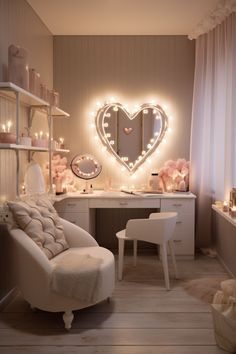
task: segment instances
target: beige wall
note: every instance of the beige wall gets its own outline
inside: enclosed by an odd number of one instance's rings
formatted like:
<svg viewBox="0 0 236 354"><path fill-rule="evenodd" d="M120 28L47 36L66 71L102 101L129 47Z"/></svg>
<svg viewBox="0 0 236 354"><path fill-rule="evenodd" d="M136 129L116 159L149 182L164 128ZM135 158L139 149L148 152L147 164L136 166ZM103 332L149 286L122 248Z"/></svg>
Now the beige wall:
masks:
<svg viewBox="0 0 236 354"><path fill-rule="evenodd" d="M192 98L194 67L194 41L189 41L186 36L54 36L54 86L61 94L61 104L64 109L70 112L71 116L70 121L62 120L55 124L55 136L64 136L66 145L71 149L70 159L76 154L91 153L100 161L103 167L102 173L93 183L95 187L104 187L110 177L113 187L119 187L123 184L133 184L137 187L144 185L150 172L160 168L164 161L168 159L176 159L180 157L189 158L189 150ZM130 178L127 172L121 173L119 165L110 161L107 154L101 151L100 145L94 140L94 133L90 127L91 119L89 114L93 109L97 100L103 101L112 95L118 97L120 102L145 102L151 98L159 98L158 102L168 104L171 109L173 117L173 133L167 145L161 147L161 157L154 157L151 165L146 164L144 172L137 174L137 179ZM79 186L83 185L82 181L78 180Z"/></svg>
<svg viewBox="0 0 236 354"><path fill-rule="evenodd" d="M42 80L51 88L53 84L53 37L25 0L0 0L0 81L7 81L8 46L11 44L17 44L27 49L29 56L29 61L30 67L36 68L40 72ZM15 197L15 177L16 173L15 166L15 155L14 151L6 151L0 150L0 200L11 199ZM10 286L9 277L7 273L8 268L6 254L6 239L0 230L0 257L1 261L0 268L0 298L5 295ZM10 118L14 123L15 111L15 104L0 97L0 125ZM21 181L23 178L27 162L27 153L21 152ZM27 121L26 109L22 106L21 111L21 131L23 131ZM40 115L36 119L36 124L41 126L46 126L45 118ZM43 162L46 158L44 155Z"/></svg>
<svg viewBox="0 0 236 354"><path fill-rule="evenodd" d="M21 46L27 50L29 55L29 66L37 69L41 76L41 80L51 88L53 87L53 38L51 34L29 5L25 0L0 0L0 81L7 81L8 47L11 44L16 44ZM14 151L0 151L0 171L1 175L0 184L0 192L1 200L10 199L15 198L15 155ZM0 97L0 126L8 120L12 121L15 128L15 104ZM37 130L40 125L40 129L46 129L47 123L45 117L39 116L34 121L34 129ZM27 126L27 110L21 107L21 113L20 132L25 132L24 127ZM27 161L25 153L20 153L22 162L21 165L21 181L22 181L26 166ZM38 153L35 159L40 158Z"/></svg>

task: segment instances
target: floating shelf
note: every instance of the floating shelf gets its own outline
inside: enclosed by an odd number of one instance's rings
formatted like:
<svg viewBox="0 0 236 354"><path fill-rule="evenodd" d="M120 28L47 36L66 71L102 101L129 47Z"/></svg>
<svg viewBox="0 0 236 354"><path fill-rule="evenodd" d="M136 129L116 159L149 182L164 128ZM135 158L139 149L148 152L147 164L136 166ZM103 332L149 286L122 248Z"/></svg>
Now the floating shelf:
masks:
<svg viewBox="0 0 236 354"><path fill-rule="evenodd" d="M16 98L15 94L18 93L20 94L20 102L24 103L24 104L32 107L34 106L39 107L46 108L50 107L50 103L46 101L37 96L34 95L28 91L10 82L0 82L0 91L2 96L12 99ZM60 108L55 106L51 106L51 112L52 116L55 117L70 117L69 113L66 112L61 109Z"/></svg>
<svg viewBox="0 0 236 354"><path fill-rule="evenodd" d="M69 153L71 151L67 149L56 149L51 151L54 153L57 152L65 153Z"/></svg>
<svg viewBox="0 0 236 354"><path fill-rule="evenodd" d="M14 144L8 144L0 143L0 149L11 150L22 150L35 151L44 152L48 152L49 150L48 148L38 147L24 145ZM53 149L52 152L55 153L55 152L68 153L71 151L67 149Z"/></svg>
<svg viewBox="0 0 236 354"><path fill-rule="evenodd" d="M216 205L212 205L212 209L220 215L234 226L236 227L236 218L234 218L228 213L230 212L223 212L222 209L218 208Z"/></svg>
<svg viewBox="0 0 236 354"><path fill-rule="evenodd" d="M24 145L12 144L6 144L0 143L0 149L18 150L22 150L35 151L44 152L48 152L49 150L48 148L38 147Z"/></svg>
<svg viewBox="0 0 236 354"><path fill-rule="evenodd" d="M55 117L61 117L59 116L68 118L70 117L69 113L68 113L57 107L53 106L52 107L52 116Z"/></svg>
<svg viewBox="0 0 236 354"><path fill-rule="evenodd" d="M16 134L19 138L20 116L20 105L24 105L29 108L28 113L28 124L30 129L34 115L37 110L41 111L46 114L48 123L49 131L49 136L52 137L51 131L52 129L52 118L61 117L69 117L70 115L66 112L59 108L51 105L46 101L24 89L10 82L0 82L0 96L11 101L15 103L16 109L15 118L16 130ZM14 150L16 153L16 195L19 196L20 192L19 187L19 183L20 177L19 173L20 165L19 152L20 150L25 151L32 152L48 152L49 160L49 171L50 191L52 191L52 180L51 163L51 159L52 153L67 153L70 151L66 149L51 149L51 146L47 147L38 147L25 145L15 144L0 143L0 149L5 150ZM30 160L30 153L28 159Z"/></svg>
<svg viewBox="0 0 236 354"><path fill-rule="evenodd" d="M1 82L0 85L0 90L2 95L9 98L14 99L16 98L15 94L18 93L20 94L20 101L25 104L29 106L36 106L49 107L49 103L36 96L16 85L10 82Z"/></svg>

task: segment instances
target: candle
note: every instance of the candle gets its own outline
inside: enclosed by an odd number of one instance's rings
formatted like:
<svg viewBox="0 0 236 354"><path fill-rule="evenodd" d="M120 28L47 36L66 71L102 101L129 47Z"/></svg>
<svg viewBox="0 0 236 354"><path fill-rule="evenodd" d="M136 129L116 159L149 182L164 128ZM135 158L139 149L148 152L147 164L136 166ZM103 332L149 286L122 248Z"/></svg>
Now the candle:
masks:
<svg viewBox="0 0 236 354"><path fill-rule="evenodd" d="M179 191L186 191L186 185L184 180L183 180L179 182Z"/></svg>
<svg viewBox="0 0 236 354"><path fill-rule="evenodd" d="M236 218L236 207L234 207L236 206L232 207L231 212L231 216L232 218Z"/></svg>
<svg viewBox="0 0 236 354"><path fill-rule="evenodd" d="M13 122L9 121L7 123L7 132L10 132L10 129L12 125L12 123Z"/></svg>
<svg viewBox="0 0 236 354"><path fill-rule="evenodd" d="M49 139L49 133L46 133L46 137L48 141Z"/></svg>
<svg viewBox="0 0 236 354"><path fill-rule="evenodd" d="M224 201L223 204L223 209L222 207L223 212L228 212L229 210L228 202L226 201Z"/></svg>
<svg viewBox="0 0 236 354"><path fill-rule="evenodd" d="M4 124L2 124L2 128L3 132L6 132L6 125Z"/></svg>
<svg viewBox="0 0 236 354"><path fill-rule="evenodd" d="M43 132L41 130L39 134L40 139L42 139L43 135Z"/></svg>
<svg viewBox="0 0 236 354"><path fill-rule="evenodd" d="M64 138L60 137L59 140L62 145L64 142Z"/></svg>
<svg viewBox="0 0 236 354"><path fill-rule="evenodd" d="M37 140L38 138L38 133L35 133L34 135Z"/></svg>

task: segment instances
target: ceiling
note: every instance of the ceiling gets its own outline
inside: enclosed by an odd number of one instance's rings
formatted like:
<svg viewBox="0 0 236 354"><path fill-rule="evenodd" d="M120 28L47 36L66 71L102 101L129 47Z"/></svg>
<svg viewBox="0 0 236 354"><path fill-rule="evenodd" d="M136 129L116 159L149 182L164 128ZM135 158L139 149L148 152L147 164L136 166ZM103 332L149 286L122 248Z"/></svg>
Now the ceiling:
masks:
<svg viewBox="0 0 236 354"><path fill-rule="evenodd" d="M219 0L27 0L32 7L53 35L187 35L195 28L197 24L215 8Z"/></svg>

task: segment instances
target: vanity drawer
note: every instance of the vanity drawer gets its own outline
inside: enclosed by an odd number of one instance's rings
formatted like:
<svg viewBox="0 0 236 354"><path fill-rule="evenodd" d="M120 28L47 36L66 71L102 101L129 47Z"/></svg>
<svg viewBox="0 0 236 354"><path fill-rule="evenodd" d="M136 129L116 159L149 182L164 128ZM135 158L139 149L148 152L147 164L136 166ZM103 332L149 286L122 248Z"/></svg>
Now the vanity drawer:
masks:
<svg viewBox="0 0 236 354"><path fill-rule="evenodd" d="M89 214L85 212L77 213L68 213L61 211L62 212L58 212L59 216L64 219L78 226L79 226L88 232L89 232Z"/></svg>
<svg viewBox="0 0 236 354"><path fill-rule="evenodd" d="M194 242L192 238L188 238L186 239L182 237L184 235L180 235L178 236L176 235L173 240L174 246L174 251L176 256L182 256L180 255L194 257Z"/></svg>
<svg viewBox="0 0 236 354"><path fill-rule="evenodd" d="M68 198L58 202L55 202L54 206L57 211L60 212L60 211L68 213L73 212L88 212L88 200L85 200L73 198L68 199Z"/></svg>
<svg viewBox="0 0 236 354"><path fill-rule="evenodd" d="M181 199L175 198L177 199L162 199L161 202L161 211L167 211L165 212L172 211L176 212L180 215L194 215L194 203L195 203L194 199Z"/></svg>
<svg viewBox="0 0 236 354"><path fill-rule="evenodd" d="M150 200L139 198L135 198L134 196L134 199L125 198L113 199L104 199L104 198L101 200L97 199L93 199L89 201L89 208L160 208L160 200L156 199L148 199Z"/></svg>

